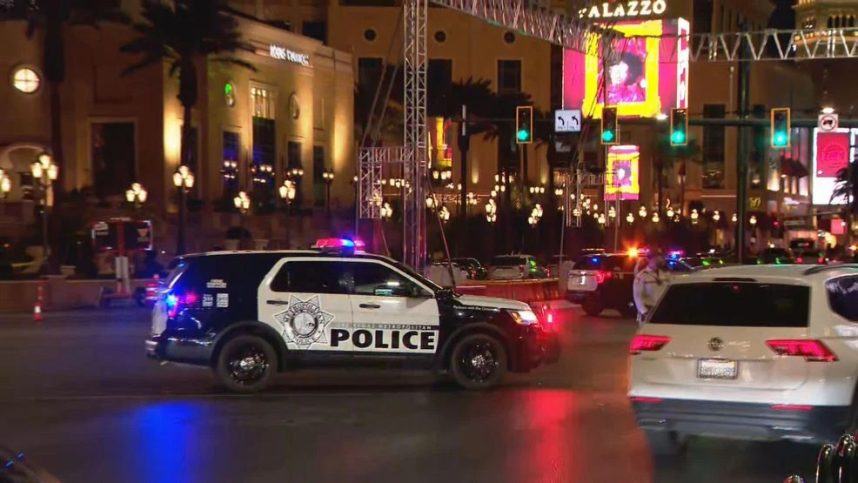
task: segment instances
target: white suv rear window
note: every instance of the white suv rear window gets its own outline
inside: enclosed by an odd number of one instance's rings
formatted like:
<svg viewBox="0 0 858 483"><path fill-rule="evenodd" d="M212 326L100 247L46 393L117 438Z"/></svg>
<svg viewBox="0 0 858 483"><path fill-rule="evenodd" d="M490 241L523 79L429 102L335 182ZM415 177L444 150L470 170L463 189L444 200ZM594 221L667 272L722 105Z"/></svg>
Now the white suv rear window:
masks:
<svg viewBox="0 0 858 483"><path fill-rule="evenodd" d="M806 286L749 282L711 282L707 283L679 284L670 286L664 297L660 302L649 322L658 324L766 327L807 327L808 321L810 288Z"/></svg>

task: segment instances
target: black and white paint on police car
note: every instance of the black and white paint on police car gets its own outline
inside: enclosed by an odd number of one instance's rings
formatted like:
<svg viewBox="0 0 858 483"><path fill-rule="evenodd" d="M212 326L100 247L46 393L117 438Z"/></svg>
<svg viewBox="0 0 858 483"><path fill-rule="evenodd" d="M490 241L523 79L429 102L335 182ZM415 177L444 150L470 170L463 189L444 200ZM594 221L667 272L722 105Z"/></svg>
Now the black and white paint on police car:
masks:
<svg viewBox="0 0 858 483"><path fill-rule="evenodd" d="M315 343L327 344L325 330L328 324L334 319L333 315L321 309L319 296L314 296L307 300L301 300L294 295L290 297L289 308L283 312L274 315L275 320L282 325L283 329L282 333L288 344L291 343L295 345L289 349L308 349Z"/></svg>
<svg viewBox="0 0 858 483"><path fill-rule="evenodd" d="M417 353L431 354L436 352L438 339L438 326L397 323L355 323L335 320L334 315L321 308L319 295L304 300L290 294L289 309L273 315L282 328L282 334L289 350L319 350L373 352Z"/></svg>

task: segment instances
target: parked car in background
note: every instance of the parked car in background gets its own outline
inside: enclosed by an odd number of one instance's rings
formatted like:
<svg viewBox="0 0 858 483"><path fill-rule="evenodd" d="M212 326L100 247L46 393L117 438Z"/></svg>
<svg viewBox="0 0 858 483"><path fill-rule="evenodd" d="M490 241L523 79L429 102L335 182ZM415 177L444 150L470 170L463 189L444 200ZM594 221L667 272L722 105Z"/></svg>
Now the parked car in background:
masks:
<svg viewBox="0 0 858 483"><path fill-rule="evenodd" d="M523 279L546 278L549 276L549 270L545 267L539 264L535 257L531 255L522 254L499 255L492 259L489 271L489 279L496 280L510 280Z"/></svg>
<svg viewBox="0 0 858 483"><path fill-rule="evenodd" d="M808 265L821 264L826 264L827 260L823 251L818 249L812 248L814 249L807 249L797 252L795 258L795 263Z"/></svg>
<svg viewBox="0 0 858 483"><path fill-rule="evenodd" d="M758 256L756 262L758 264L795 264L795 259L791 250L784 248L770 247L763 250Z"/></svg>
<svg viewBox="0 0 858 483"><path fill-rule="evenodd" d="M475 280L482 280L486 278L488 274L487 270L476 258L452 258L453 263L457 265L468 272L468 278Z"/></svg>
<svg viewBox="0 0 858 483"><path fill-rule="evenodd" d="M691 267L697 269L703 269L719 267L726 265L728 261L726 256L715 251L710 251L708 252L701 252L694 255L693 256L681 257L682 262L683 261Z"/></svg>
<svg viewBox="0 0 858 483"><path fill-rule="evenodd" d="M639 259L634 253L616 253L612 254L599 254L583 256L578 258L566 278L566 298L573 303L580 303L586 314L594 316L598 315L606 309L615 309L626 317L634 317L637 312L633 300L632 290L635 274L635 267ZM690 272L694 269L678 257L667 257L666 262L667 271L683 273Z"/></svg>

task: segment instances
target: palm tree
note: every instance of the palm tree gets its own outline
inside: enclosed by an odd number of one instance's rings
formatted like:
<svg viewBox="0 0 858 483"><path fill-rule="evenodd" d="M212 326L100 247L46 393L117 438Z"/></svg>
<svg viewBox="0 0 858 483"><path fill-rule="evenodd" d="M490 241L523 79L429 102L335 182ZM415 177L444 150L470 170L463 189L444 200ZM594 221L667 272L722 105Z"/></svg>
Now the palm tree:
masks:
<svg viewBox="0 0 858 483"><path fill-rule="evenodd" d="M831 196L831 200L838 199L844 199L847 203L851 202L851 206L844 206L843 213L847 221L847 240L851 245L852 237L852 227L854 216L858 211L858 171L847 166L839 170L837 174L834 188Z"/></svg>
<svg viewBox="0 0 858 483"><path fill-rule="evenodd" d="M490 87L491 82L486 79L474 80L471 76L467 80L450 83L448 91L440 95L434 95L430 84L430 102L429 111L431 115L436 115L448 118L462 118L462 106L466 106L467 124L464 135L457 129L457 142L461 155L460 176L461 180L460 207L460 216L464 219L467 212L468 171L467 160L471 136L479 134L486 134L497 129L496 124L486 120L493 116L496 105L497 96L493 93Z"/></svg>
<svg viewBox="0 0 858 483"><path fill-rule="evenodd" d="M89 26L97 29L101 22L127 23L129 18L110 2L95 0L43 0L36 2L29 0L15 0L4 18L23 19L27 22L26 36L31 40L37 31L42 31L43 72L47 86L50 105L51 149L54 162L60 167L59 179L54 188L61 193L64 186L62 181L65 175L64 155L62 141L61 95L60 88L65 79L66 71L65 44L67 26Z"/></svg>
<svg viewBox="0 0 858 483"><path fill-rule="evenodd" d="M144 21L132 25L139 36L121 47L122 52L143 55L142 59L124 70L123 76L150 65L170 61L170 76L178 74L179 84L178 98L183 107L183 119L180 162L186 166L189 162L192 148L190 141L192 110L198 99L198 74L195 62L201 59L234 65L255 70L251 63L231 55L238 51L252 48L241 39L236 19L222 10L225 5L224 0L178 0L169 3L153 2L144 2L141 13Z"/></svg>

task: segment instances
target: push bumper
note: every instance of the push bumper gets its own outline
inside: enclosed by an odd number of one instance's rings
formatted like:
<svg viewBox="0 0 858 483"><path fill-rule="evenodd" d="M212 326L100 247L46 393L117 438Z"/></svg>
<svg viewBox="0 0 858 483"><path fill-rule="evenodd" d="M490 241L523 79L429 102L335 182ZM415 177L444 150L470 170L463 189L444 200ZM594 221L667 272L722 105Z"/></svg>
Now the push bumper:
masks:
<svg viewBox="0 0 858 483"><path fill-rule="evenodd" d="M145 341L145 348L147 357L158 360L166 361L179 362L202 365L208 365L211 360L213 345L213 341L209 339L191 338L185 338L162 334L162 335L151 337Z"/></svg>
<svg viewBox="0 0 858 483"><path fill-rule="evenodd" d="M787 440L817 442L834 440L846 428L850 411L849 406L800 406L720 402L632 397L632 402L638 426L643 430L664 431L673 431L683 435L694 435L738 439L771 441L776 440Z"/></svg>
<svg viewBox="0 0 858 483"><path fill-rule="evenodd" d="M558 335L556 333L548 332L538 329L538 331L529 332L519 340L510 369L516 372L526 372L543 364L548 364L557 362L561 352Z"/></svg>

